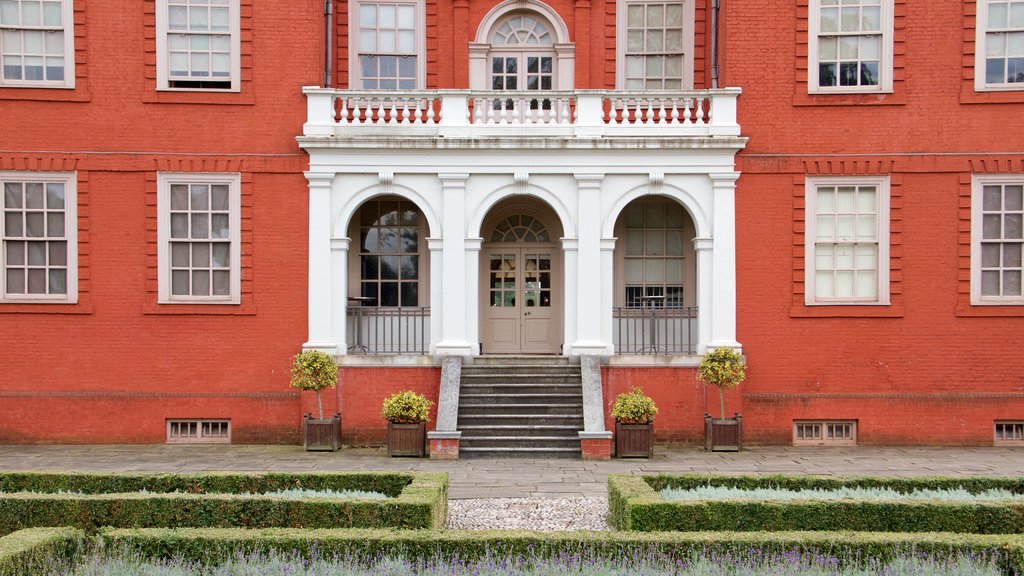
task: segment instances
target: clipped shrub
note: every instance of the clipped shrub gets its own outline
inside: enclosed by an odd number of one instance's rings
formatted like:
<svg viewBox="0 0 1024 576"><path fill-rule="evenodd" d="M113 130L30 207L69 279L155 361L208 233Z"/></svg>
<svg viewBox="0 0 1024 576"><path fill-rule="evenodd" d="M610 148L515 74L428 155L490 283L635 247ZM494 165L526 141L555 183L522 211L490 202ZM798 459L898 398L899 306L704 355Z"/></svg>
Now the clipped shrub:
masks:
<svg viewBox="0 0 1024 576"><path fill-rule="evenodd" d="M418 423L427 421L430 407L434 404L424 396L408 389L390 396L384 400L381 413L384 419L394 423Z"/></svg>
<svg viewBox="0 0 1024 576"><path fill-rule="evenodd" d="M610 415L619 422L631 424L646 424L652 421L658 410L652 398L645 395L639 387L634 387L630 392L617 395Z"/></svg>
<svg viewBox="0 0 1024 576"><path fill-rule="evenodd" d="M720 403L720 418L725 418L724 397L724 391L737 387L746 378L744 358L734 349L721 347L707 353L702 360L699 368L698 379L705 384L714 386L719 389Z"/></svg>
<svg viewBox="0 0 1024 576"><path fill-rule="evenodd" d="M333 386L337 384L339 368L334 357L321 351L311 350L305 350L293 357L290 386L303 390L316 392L318 406L319 418L323 419L323 412L320 391Z"/></svg>
<svg viewBox="0 0 1024 576"><path fill-rule="evenodd" d="M959 478L902 479L856 478L849 479L771 476L765 477L743 476L659 475L647 477L610 475L609 480L609 505L611 522L621 530L654 531L734 530L738 531L835 530L864 530L888 532L949 532L987 534L1006 533L1024 533L1024 503L1020 499L963 501L917 500L890 499L886 500L816 500L810 497L802 500L754 499L668 501L657 492L666 488L692 488L702 485L754 488L775 486L790 489L853 487L888 487L899 492L908 492L916 488L954 487L961 483ZM978 487L1001 488L1020 494L1022 486L1019 480L987 478L963 487L974 494Z"/></svg>
<svg viewBox="0 0 1024 576"><path fill-rule="evenodd" d="M49 573L55 562L72 561L85 547L85 533L79 529L58 527L56 528L32 528L15 532L0 538L0 576L22 576Z"/></svg>

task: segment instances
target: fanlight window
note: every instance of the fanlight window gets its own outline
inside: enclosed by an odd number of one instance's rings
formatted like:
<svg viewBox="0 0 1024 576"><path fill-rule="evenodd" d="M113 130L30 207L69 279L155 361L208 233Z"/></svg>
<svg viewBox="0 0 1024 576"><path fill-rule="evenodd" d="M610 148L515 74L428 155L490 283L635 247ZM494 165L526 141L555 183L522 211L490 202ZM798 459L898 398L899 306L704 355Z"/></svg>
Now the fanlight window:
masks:
<svg viewBox="0 0 1024 576"><path fill-rule="evenodd" d="M495 32L492 44L496 46L503 45L511 46L516 45L552 45L552 38L547 26L540 19L527 15L513 15L504 20L498 27Z"/></svg>
<svg viewBox="0 0 1024 576"><path fill-rule="evenodd" d="M511 243L518 242L550 242L550 236L544 224L531 216L523 215L513 215L500 222L495 228L491 238L491 242Z"/></svg>

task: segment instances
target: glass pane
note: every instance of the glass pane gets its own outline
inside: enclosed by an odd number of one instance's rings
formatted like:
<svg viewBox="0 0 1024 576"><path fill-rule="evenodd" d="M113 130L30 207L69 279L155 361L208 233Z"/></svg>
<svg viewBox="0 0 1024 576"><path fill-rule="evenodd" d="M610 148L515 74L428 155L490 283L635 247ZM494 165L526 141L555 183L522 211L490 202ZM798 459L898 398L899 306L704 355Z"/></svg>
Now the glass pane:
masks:
<svg viewBox="0 0 1024 576"><path fill-rule="evenodd" d="M189 267L190 263L190 254L189 243L173 242L171 245L171 266L175 268L182 268Z"/></svg>
<svg viewBox="0 0 1024 576"><path fill-rule="evenodd" d="M26 26L38 26L42 23L40 5L38 2L30 1L22 1L22 24Z"/></svg>
<svg viewBox="0 0 1024 576"><path fill-rule="evenodd" d="M226 243L214 243L212 246L212 267L217 268L228 268L230 265L229 254L230 256L230 245Z"/></svg>
<svg viewBox="0 0 1024 576"><path fill-rule="evenodd" d="M823 37L819 39L819 58L822 60L835 60L837 57L837 37Z"/></svg>
<svg viewBox="0 0 1024 576"><path fill-rule="evenodd" d="M983 211L1000 211L1002 208L1002 188L999 186L983 186Z"/></svg>
<svg viewBox="0 0 1024 576"><path fill-rule="evenodd" d="M172 272L172 278L171 295L189 295L189 272L184 270L176 270Z"/></svg>
<svg viewBox="0 0 1024 576"><path fill-rule="evenodd" d="M632 4L627 8L627 26L631 28L644 27L644 8L642 5Z"/></svg>
<svg viewBox="0 0 1024 576"><path fill-rule="evenodd" d="M210 272L207 270L194 270L192 273L192 295L197 296L205 296L210 295Z"/></svg>
<svg viewBox="0 0 1024 576"><path fill-rule="evenodd" d="M398 44L397 48L399 52L406 53L410 53L415 52L415 31L403 31L398 32L397 38Z"/></svg>
<svg viewBox="0 0 1024 576"><path fill-rule="evenodd" d="M50 269L48 275L48 294L67 294L67 269Z"/></svg>
<svg viewBox="0 0 1024 576"><path fill-rule="evenodd" d="M60 238L65 236L65 217L63 212L48 212L46 217L47 225L46 236L53 238Z"/></svg>
<svg viewBox="0 0 1024 576"><path fill-rule="evenodd" d="M382 282L380 285L380 299L379 306L398 306L398 282Z"/></svg>
<svg viewBox="0 0 1024 576"><path fill-rule="evenodd" d="M1005 209L1009 211L1022 211L1022 191L1024 191L1024 186L1016 185L1012 186L1007 184L1004 189L1004 195Z"/></svg>
<svg viewBox="0 0 1024 576"><path fill-rule="evenodd" d="M366 280L375 280L379 278L379 257L375 256L361 256L361 279Z"/></svg>
<svg viewBox="0 0 1024 576"><path fill-rule="evenodd" d="M664 51L664 33L660 30L651 30L647 32L646 47L646 51Z"/></svg>
<svg viewBox="0 0 1024 576"><path fill-rule="evenodd" d="M988 7L988 26L990 29L995 28L1004 28L1007 26L1008 18L1007 10L1008 4L1000 2L989 2Z"/></svg>
<svg viewBox="0 0 1024 576"><path fill-rule="evenodd" d="M383 256L380 258L381 270L381 279L398 279L398 274L399 256Z"/></svg>
<svg viewBox="0 0 1024 576"><path fill-rule="evenodd" d="M843 298L849 298L855 296L854 287L854 271L842 270L835 272L835 283L834 288L836 297Z"/></svg>
<svg viewBox="0 0 1024 576"><path fill-rule="evenodd" d="M418 256L402 256L400 259L400 265L401 267L400 272L402 280L418 279Z"/></svg>
<svg viewBox="0 0 1024 576"><path fill-rule="evenodd" d="M200 31L209 30L209 15L206 9L200 9L194 8L189 11L189 29L193 31Z"/></svg>
<svg viewBox="0 0 1024 576"><path fill-rule="evenodd" d="M669 30L665 32L665 49L670 52L681 52L683 49L683 35L681 30Z"/></svg>
<svg viewBox="0 0 1024 576"><path fill-rule="evenodd" d="M651 283L651 282L658 283L664 282L665 278L665 264L663 259L658 258L656 259L649 259L645 260L645 278L646 282Z"/></svg>
<svg viewBox="0 0 1024 576"><path fill-rule="evenodd" d="M1004 224L1003 239L1016 239L1018 240L1024 238L1022 234L1022 214L1006 214L1004 217Z"/></svg>
<svg viewBox="0 0 1024 576"><path fill-rule="evenodd" d="M682 3L670 3L665 6L666 11L665 14L665 24L669 27L681 27L683 24L683 20Z"/></svg>
<svg viewBox="0 0 1024 576"><path fill-rule="evenodd" d="M29 269L27 272L27 294L45 294L47 287L47 273L45 269Z"/></svg>
<svg viewBox="0 0 1024 576"><path fill-rule="evenodd" d="M362 4L360 7L360 25L363 27L376 27L377 18L376 17L376 6L372 4Z"/></svg>
<svg viewBox="0 0 1024 576"><path fill-rule="evenodd" d="M21 269L8 269L7 274L6 289L8 293L17 294L25 294L25 271Z"/></svg>
<svg viewBox="0 0 1024 576"><path fill-rule="evenodd" d="M396 33L391 30L380 30L378 33L378 50L382 52L392 52L396 51L397 44L396 41Z"/></svg>
<svg viewBox="0 0 1024 576"><path fill-rule="evenodd" d="M25 265L25 242L11 241L5 242L6 262L7 265Z"/></svg>
<svg viewBox="0 0 1024 576"><path fill-rule="evenodd" d="M665 216L662 203L650 203L645 206L646 226L650 228L655 227L665 227Z"/></svg>
<svg viewBox="0 0 1024 576"><path fill-rule="evenodd" d="M4 0L0 2L0 24L13 25L18 25L20 22L20 17L18 9L18 2L14 0Z"/></svg>
<svg viewBox="0 0 1024 576"><path fill-rule="evenodd" d="M822 270L831 270L835 268L834 245L815 245L815 269Z"/></svg>
<svg viewBox="0 0 1024 576"><path fill-rule="evenodd" d="M982 295L991 296L996 296L1000 295L999 287L1000 283L1000 273L997 269L996 271L982 271L982 285L981 289Z"/></svg>
<svg viewBox="0 0 1024 576"><path fill-rule="evenodd" d="M820 239L833 239L835 234L834 225L834 217L830 215L818 215L816 222L816 237Z"/></svg>
<svg viewBox="0 0 1024 576"><path fill-rule="evenodd" d="M666 282L673 283L681 283L683 280L683 260L675 258L673 259L666 260Z"/></svg>
<svg viewBox="0 0 1024 576"><path fill-rule="evenodd" d="M209 215L204 213L202 214L191 214L191 233L189 237L195 239L205 239L209 237Z"/></svg>
<svg viewBox="0 0 1024 576"><path fill-rule="evenodd" d="M48 209L55 210L62 210L65 206L65 197L64 184L58 183L48 183L46 186L46 204Z"/></svg>
<svg viewBox="0 0 1024 576"><path fill-rule="evenodd" d="M230 294L230 274L228 271L218 270L213 272L213 295L225 296Z"/></svg>
<svg viewBox="0 0 1024 576"><path fill-rule="evenodd" d="M1022 245L1019 243L1005 243L1002 251L1003 259L1002 265L1005 267L1019 268L1022 264ZM989 244L983 245L983 249L989 247Z"/></svg>
<svg viewBox="0 0 1024 576"><path fill-rule="evenodd" d="M418 298L418 284L415 282L403 282L401 285L401 306L415 307L419 305Z"/></svg>
<svg viewBox="0 0 1024 576"><path fill-rule="evenodd" d="M20 237L24 235L23 226L23 216L21 212L7 212L5 215L5 235L8 237Z"/></svg>
<svg viewBox="0 0 1024 576"><path fill-rule="evenodd" d="M1018 2L1011 3L1010 8L1009 26L1013 28L1024 28L1024 2Z"/></svg>
<svg viewBox="0 0 1024 576"><path fill-rule="evenodd" d="M854 238L855 228L854 216L850 215L840 215L836 217L836 237L840 239L850 239Z"/></svg>
<svg viewBox="0 0 1024 576"><path fill-rule="evenodd" d="M856 296L863 298L875 298L877 295L877 273L874 271L859 271L856 275Z"/></svg>
<svg viewBox="0 0 1024 576"><path fill-rule="evenodd" d="M880 7L864 7L861 13L861 29L865 31L880 31Z"/></svg>
<svg viewBox="0 0 1024 576"><path fill-rule="evenodd" d="M414 28L415 24L415 7L408 5L400 5L397 9L398 22L397 23L399 28L408 29Z"/></svg>
<svg viewBox="0 0 1024 576"><path fill-rule="evenodd" d="M229 13L227 8L211 8L211 30L222 31L229 30Z"/></svg>
<svg viewBox="0 0 1024 576"><path fill-rule="evenodd" d="M22 193L22 183L4 183L4 207L8 209L15 208L21 208L23 200Z"/></svg>
<svg viewBox="0 0 1024 576"><path fill-rule="evenodd" d="M820 10L820 31L823 33L834 32L838 32L838 10L835 8L824 8Z"/></svg>
<svg viewBox="0 0 1024 576"><path fill-rule="evenodd" d="M834 268L838 270L840 269L847 270L854 268L854 253L852 245L837 245L835 248L835 264Z"/></svg>
<svg viewBox="0 0 1024 576"><path fill-rule="evenodd" d="M982 237L985 239L1001 239L1001 217L997 214L987 214L983 216Z"/></svg>
<svg viewBox="0 0 1024 576"><path fill-rule="evenodd" d="M988 268L999 267L1000 265L1000 244L986 243L982 245L982 267Z"/></svg>
<svg viewBox="0 0 1024 576"><path fill-rule="evenodd" d="M171 214L171 238L188 238L188 214Z"/></svg>
<svg viewBox="0 0 1024 576"><path fill-rule="evenodd" d="M37 237L41 238L45 236L44 223L44 217L43 213L33 213L29 212L25 214L25 220L26 228L25 235L28 237Z"/></svg>
<svg viewBox="0 0 1024 576"><path fill-rule="evenodd" d="M39 31L23 31L24 52L28 54L41 54L44 52L43 47L43 32Z"/></svg>
<svg viewBox="0 0 1024 576"><path fill-rule="evenodd" d="M362 52L377 52L376 30L362 30L360 33L360 43L359 47ZM361 59L364 69L364 74L368 64L375 66L373 57L367 56L362 56ZM368 74L372 76L376 74Z"/></svg>
<svg viewBox="0 0 1024 576"><path fill-rule="evenodd" d="M682 256L684 248L683 247L684 242L682 230L668 230L666 233L666 254L672 256Z"/></svg>
<svg viewBox="0 0 1024 576"><path fill-rule="evenodd" d="M211 237L214 238L225 239L229 238L229 218L227 214L211 214Z"/></svg>
<svg viewBox="0 0 1024 576"><path fill-rule="evenodd" d="M836 205L835 210L839 213L854 213L856 188L843 186L845 187L839 187L836 192Z"/></svg>
<svg viewBox="0 0 1024 576"><path fill-rule="evenodd" d="M44 206L44 191L42 183L25 183L25 207L29 209L42 209Z"/></svg>
<svg viewBox="0 0 1024 576"><path fill-rule="evenodd" d="M862 37L860 41L860 59L868 61L877 61L879 58L880 37L876 36L871 36L869 37Z"/></svg>
<svg viewBox="0 0 1024 576"><path fill-rule="evenodd" d="M815 275L815 297L832 297L835 292L835 282L833 274L831 271L818 271Z"/></svg>
<svg viewBox="0 0 1024 576"><path fill-rule="evenodd" d="M1009 271L1004 271L1002 276L1003 282L1002 291L1004 296L1021 296L1021 271L1017 270L1011 270Z"/></svg>
<svg viewBox="0 0 1024 576"><path fill-rule="evenodd" d="M663 230L646 230L646 239L645 254L648 256L660 256L665 254L665 235Z"/></svg>
<svg viewBox="0 0 1024 576"><path fill-rule="evenodd" d="M629 283L643 283L643 260L639 259L626 259L624 263L625 280Z"/></svg>
<svg viewBox="0 0 1024 576"><path fill-rule="evenodd" d="M873 213L877 211L877 204L876 193L873 188L865 188L861 187L857 195L856 208L858 213L862 214L869 213Z"/></svg>
<svg viewBox="0 0 1024 576"><path fill-rule="evenodd" d="M196 184L190 186L191 198L190 205L192 210L209 210L209 185L194 185Z"/></svg>
<svg viewBox="0 0 1024 576"><path fill-rule="evenodd" d="M400 229L400 235L401 251L405 253L414 253L418 251L418 229L413 228L404 227Z"/></svg>
<svg viewBox="0 0 1024 576"><path fill-rule="evenodd" d="M875 239L876 233L876 216L872 215L866 215L856 217L857 235L857 239L862 240L871 240Z"/></svg>
<svg viewBox="0 0 1024 576"><path fill-rule="evenodd" d="M877 262L878 260L878 249L877 245L872 244L870 245L858 245L856 249L856 268L860 270L872 270L878 268Z"/></svg>
<svg viewBox="0 0 1024 576"><path fill-rule="evenodd" d="M210 243L191 243L191 255L192 259L191 263L192 267L200 267L205 268L210 266Z"/></svg>
<svg viewBox="0 0 1024 576"><path fill-rule="evenodd" d="M46 257L47 251L45 242L27 242L27 258L29 266L46 266Z"/></svg>

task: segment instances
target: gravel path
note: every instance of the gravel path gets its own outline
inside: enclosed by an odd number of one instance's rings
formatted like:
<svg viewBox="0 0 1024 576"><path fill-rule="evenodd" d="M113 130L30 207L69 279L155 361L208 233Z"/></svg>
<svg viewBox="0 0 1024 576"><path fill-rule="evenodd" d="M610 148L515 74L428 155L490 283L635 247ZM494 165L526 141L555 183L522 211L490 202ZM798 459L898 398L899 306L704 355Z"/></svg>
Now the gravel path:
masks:
<svg viewBox="0 0 1024 576"><path fill-rule="evenodd" d="M448 501L448 528L474 530L501 529L525 529L541 531L602 530L612 530L606 520L608 508L607 497L576 497L572 498L505 498L457 499Z"/></svg>

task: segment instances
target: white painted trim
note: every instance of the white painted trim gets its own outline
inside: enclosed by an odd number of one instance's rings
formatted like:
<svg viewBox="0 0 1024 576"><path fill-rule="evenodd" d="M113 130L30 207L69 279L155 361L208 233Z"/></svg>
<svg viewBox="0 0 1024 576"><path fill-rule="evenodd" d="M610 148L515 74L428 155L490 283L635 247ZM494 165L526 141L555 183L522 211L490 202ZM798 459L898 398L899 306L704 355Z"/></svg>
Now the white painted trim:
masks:
<svg viewBox="0 0 1024 576"><path fill-rule="evenodd" d="M416 90L422 90L426 87L425 4L425 0L353 0L348 3L349 40L348 61L349 74L348 85L351 90L361 90L361 76L359 58L360 27L359 10L360 6L366 4L409 4L414 5L416 12L416 56L417 60L416 73Z"/></svg>
<svg viewBox="0 0 1024 576"><path fill-rule="evenodd" d="M62 0L61 14L64 37L64 81L30 80L18 80L4 79L2 72L2 49L0 49L0 87L9 88L36 88L71 89L75 88L75 62L74 39L74 21L73 0ZM9 29L20 30L25 30L28 28L18 27L12 27ZM32 30L38 29L33 26Z"/></svg>
<svg viewBox="0 0 1024 576"><path fill-rule="evenodd" d="M981 296L981 246L983 226L983 186L993 184L1015 184L1024 185L1024 174L973 174L972 179L971 208L970 283L970 291L971 305L978 306L1024 305L1024 295L1017 297L995 296Z"/></svg>
<svg viewBox="0 0 1024 576"><path fill-rule="evenodd" d="M828 177L807 177L805 181L805 211L804 264L805 276L804 297L805 305L811 306L830 305L850 305L885 306L890 305L890 178L886 176L830 176ZM876 186L877 203L876 231L878 248L877 279L877 300L831 298L822 300L815 299L815 282L816 196L818 186L844 186Z"/></svg>
<svg viewBox="0 0 1024 576"><path fill-rule="evenodd" d="M547 189L535 184L527 184L525 193L541 199L556 213L561 224L563 237L577 237L577 228L575 220L560 196ZM504 199L521 193L514 183L496 189L489 193L478 206L476 210L468 219L467 237L481 237L483 222L492 208Z"/></svg>
<svg viewBox="0 0 1024 576"><path fill-rule="evenodd" d="M433 205L419 192L405 185L392 183L390 191L386 192L378 182L350 194L344 194L345 202L331 224L332 238L340 238L347 237L350 224L360 208L366 201L378 196L386 194L400 196L408 200L417 206L426 219L428 226L428 232L427 237L440 236L441 230L440 220L433 210Z"/></svg>
<svg viewBox="0 0 1024 576"><path fill-rule="evenodd" d="M5 222L0 217L0 303L49 304L76 304L78 300L78 234L77 189L77 172L0 171L0 194L2 194L4 181L26 181L60 183L65 184L65 235L67 243L67 264L66 295L7 295L6 290L6 248L3 244ZM4 198L0 195L0 213L4 207Z"/></svg>
<svg viewBox="0 0 1024 576"><path fill-rule="evenodd" d="M477 29L474 42L481 44L490 44L492 32L495 26L508 14L515 11L532 11L537 13L550 24L555 35L555 43L570 43L571 41L568 28L557 11L539 0L505 0L495 6L485 15Z"/></svg>
<svg viewBox="0 0 1024 576"><path fill-rule="evenodd" d="M231 60L230 89L188 88L173 88L169 86L168 51L168 38L169 31L167 22L169 11L167 0L156 0L156 51L157 91L200 92L239 92L241 88L240 59L240 0L228 0L229 16L229 33L231 37Z"/></svg>
<svg viewBox="0 0 1024 576"><path fill-rule="evenodd" d="M625 88L625 61L627 41L627 5L632 4L664 3L668 2L652 2L648 0L616 0L616 63L615 86L620 90ZM694 38L695 18L695 0L681 0L683 7L684 29L683 28L684 53L683 90L692 90L694 83L694 60L695 42Z"/></svg>
<svg viewBox="0 0 1024 576"><path fill-rule="evenodd" d="M241 256L241 235L240 231L241 213L241 174L221 172L215 173L207 173L157 172L157 212L158 304L231 304L236 305L241 303ZM175 296L171 295L170 222L170 188L172 184L228 184L229 190L230 287L228 296Z"/></svg>
<svg viewBox="0 0 1024 576"><path fill-rule="evenodd" d="M986 35L988 27L988 0L977 0L975 14L975 91L984 92L1024 91L1024 83L997 83L989 84L986 80L986 52L987 48ZM1013 31L1024 31L1024 27Z"/></svg>
<svg viewBox="0 0 1024 576"><path fill-rule="evenodd" d="M894 0L882 0L881 4L880 27L881 31L879 67L879 82L877 86L846 86L824 87L819 86L818 69L818 40L820 25L819 11L821 7L820 0L810 0L808 8L808 94L815 94L882 93L891 93L893 89L893 65L894 43L893 37L894 19Z"/></svg>
<svg viewBox="0 0 1024 576"><path fill-rule="evenodd" d="M711 223L708 214L712 212L691 193L674 185L662 183L658 194L672 198L681 204L688 213L695 226L697 236L711 236ZM604 221L602 225L602 236L606 238L615 237L615 225L622 211L634 200L654 193L649 182L635 187L618 197L616 201L604 216Z"/></svg>

